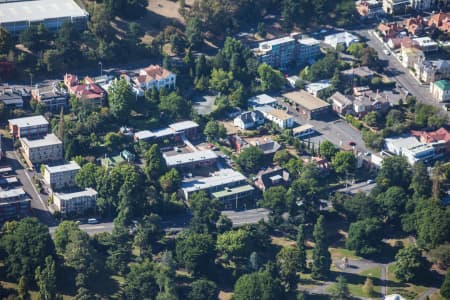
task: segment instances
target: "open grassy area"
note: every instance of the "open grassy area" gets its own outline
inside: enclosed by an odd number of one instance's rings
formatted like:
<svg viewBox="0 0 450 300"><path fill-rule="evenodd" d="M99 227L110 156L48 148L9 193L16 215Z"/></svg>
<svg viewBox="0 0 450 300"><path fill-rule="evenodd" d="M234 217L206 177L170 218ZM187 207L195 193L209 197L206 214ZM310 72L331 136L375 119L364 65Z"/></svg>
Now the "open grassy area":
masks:
<svg viewBox="0 0 450 300"><path fill-rule="evenodd" d="M417 285L410 283L402 283L395 277L394 272L394 265L388 265L388 272L387 277L390 284L388 284L387 291L388 294L399 294L408 299L416 299L419 295L427 290L427 288L423 286Z"/></svg>
<svg viewBox="0 0 450 300"><path fill-rule="evenodd" d="M354 251L343 248L336 248L330 247L329 250L333 259L341 259L345 257L349 259L359 260L362 259L362 258L356 255Z"/></svg>
<svg viewBox="0 0 450 300"><path fill-rule="evenodd" d="M369 269L368 269L361 272L360 275L366 276L367 277L376 278L380 278L381 276L381 267L377 267Z"/></svg>
<svg viewBox="0 0 450 300"><path fill-rule="evenodd" d="M296 244L296 242L291 239L284 237L279 237L271 236L272 244L278 246L282 247L295 246Z"/></svg>

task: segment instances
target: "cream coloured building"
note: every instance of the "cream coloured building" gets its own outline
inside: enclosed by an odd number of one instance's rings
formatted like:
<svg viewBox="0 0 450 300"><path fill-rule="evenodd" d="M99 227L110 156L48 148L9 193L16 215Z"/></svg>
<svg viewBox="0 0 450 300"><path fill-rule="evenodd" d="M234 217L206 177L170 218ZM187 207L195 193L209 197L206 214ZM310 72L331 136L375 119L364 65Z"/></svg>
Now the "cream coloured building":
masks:
<svg viewBox="0 0 450 300"><path fill-rule="evenodd" d="M69 162L71 163L66 164L53 166L45 165L44 170L43 179L45 184L55 190L67 187L71 187L75 186L75 177L81 167L74 161Z"/></svg>
<svg viewBox="0 0 450 300"><path fill-rule="evenodd" d="M70 193L57 193L53 194L53 199L54 203L59 211L63 214L75 214L79 215L84 213L90 210L94 210L96 206L97 193L98 192L91 188L84 189L86 190Z"/></svg>
<svg viewBox="0 0 450 300"><path fill-rule="evenodd" d="M445 102L450 101L450 82L446 80L440 80L430 84L430 92L432 95L433 99L437 102Z"/></svg>
<svg viewBox="0 0 450 300"><path fill-rule="evenodd" d="M36 139L20 138L24 157L30 165L51 161L57 161L63 159L63 145L56 135L52 134L48 134L42 138Z"/></svg>

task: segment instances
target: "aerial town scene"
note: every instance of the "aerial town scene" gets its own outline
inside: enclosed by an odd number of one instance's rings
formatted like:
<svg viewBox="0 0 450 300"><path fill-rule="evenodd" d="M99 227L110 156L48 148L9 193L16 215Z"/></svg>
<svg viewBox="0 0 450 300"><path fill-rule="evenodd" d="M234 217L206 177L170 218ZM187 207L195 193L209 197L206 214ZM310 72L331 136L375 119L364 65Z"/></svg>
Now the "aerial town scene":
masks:
<svg viewBox="0 0 450 300"><path fill-rule="evenodd" d="M0 299L16 300L142 300L342 300L346 299L427 300L450 299L450 2L441 0L0 0Z"/></svg>

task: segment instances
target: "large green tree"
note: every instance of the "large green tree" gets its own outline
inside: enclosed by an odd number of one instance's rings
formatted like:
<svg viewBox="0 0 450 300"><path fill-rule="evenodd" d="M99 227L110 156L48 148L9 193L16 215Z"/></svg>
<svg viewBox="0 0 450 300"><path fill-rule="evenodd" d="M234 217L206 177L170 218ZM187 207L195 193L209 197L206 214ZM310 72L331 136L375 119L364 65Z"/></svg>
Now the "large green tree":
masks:
<svg viewBox="0 0 450 300"><path fill-rule="evenodd" d="M282 88L286 83L286 81L281 72L272 68L272 67L264 63L258 67L258 75L260 76L261 80L261 86L262 90L278 90Z"/></svg>
<svg viewBox="0 0 450 300"><path fill-rule="evenodd" d="M134 245L139 247L140 255L142 257L146 257L151 258L152 250L156 243L163 235L163 231L160 224L161 218L156 214L152 213L152 214L145 216L142 220L137 226L134 238Z"/></svg>
<svg viewBox="0 0 450 300"><path fill-rule="evenodd" d="M207 234L202 234L191 232L187 232L176 240L176 255L178 262L189 271L196 275L204 274L210 274L212 266L214 265L215 251L215 247L214 242L211 236Z"/></svg>
<svg viewBox="0 0 450 300"><path fill-rule="evenodd" d="M239 258L248 257L253 247L252 248L251 241L252 243L251 237L248 231L244 229L236 229L238 230L233 230L225 232L219 235L218 234L216 247L219 252L227 255L232 258Z"/></svg>
<svg viewBox="0 0 450 300"><path fill-rule="evenodd" d="M298 249L300 253L300 259L299 257L300 265L300 272L305 272L307 267L306 260L307 259L306 250L305 229L303 224L300 224L298 228L296 240L296 244Z"/></svg>
<svg viewBox="0 0 450 300"><path fill-rule="evenodd" d="M448 269L443 283L440 289L440 294L446 299L450 299L450 269Z"/></svg>
<svg viewBox="0 0 450 300"><path fill-rule="evenodd" d="M38 296L39 300L52 300L56 299L56 269L55 262L51 256L47 256L45 259L45 264L42 269L39 265L35 271L35 279L37 283L39 290L39 294Z"/></svg>
<svg viewBox="0 0 450 300"><path fill-rule="evenodd" d="M216 284L212 281L204 279L198 279L191 284L191 290L189 293L189 299L192 300L214 300L218 299L219 291L219 290Z"/></svg>
<svg viewBox="0 0 450 300"><path fill-rule="evenodd" d="M246 172L249 173L255 172L262 166L262 162L264 158L264 154L262 150L259 148L254 146L250 146L242 150L237 160L238 165Z"/></svg>
<svg viewBox="0 0 450 300"><path fill-rule="evenodd" d="M392 186L398 186L408 190L411 180L411 170L410 166L405 157L401 156L393 156L384 158L381 168L376 179L377 184L384 189L386 189Z"/></svg>
<svg viewBox="0 0 450 300"><path fill-rule="evenodd" d="M129 116L134 99L135 101L135 96L133 95L133 91L130 84L123 78L122 79L113 81L110 86L108 90L108 97L110 109L113 116L122 122L126 121Z"/></svg>
<svg viewBox="0 0 450 300"><path fill-rule="evenodd" d="M337 148L334 144L327 140L322 143L321 143L319 147L319 151L320 155L324 157L328 160L331 161L331 160L336 154L339 150Z"/></svg>
<svg viewBox="0 0 450 300"><path fill-rule="evenodd" d="M158 286L156 282L156 276L157 270L155 270L155 264L149 260L145 260L140 263L134 263L130 265L130 271L125 277L125 281L123 290L126 297L128 299L138 300L143 299L155 299L158 291Z"/></svg>
<svg viewBox="0 0 450 300"><path fill-rule="evenodd" d="M332 158L332 163L333 167L338 174L349 174L354 172L356 167L356 159L353 153L348 151L341 151L337 153L336 153L333 159Z"/></svg>
<svg viewBox="0 0 450 300"><path fill-rule="evenodd" d="M325 232L325 219L322 214L320 215L314 228L313 234L315 243L313 251L312 273L312 277L316 279L322 279L327 277L330 272L331 260L331 256L328 250L328 243L327 238Z"/></svg>
<svg viewBox="0 0 450 300"><path fill-rule="evenodd" d="M414 246L410 246L399 250L395 257L394 272L396 278L403 282L409 282L419 276L421 272L425 271L426 266L425 261L420 250Z"/></svg>
<svg viewBox="0 0 450 300"><path fill-rule="evenodd" d="M240 277L236 282L234 288L233 300L254 300L252 299L264 300L281 299L284 295L281 283L277 278L272 277L270 273L266 271L255 272L257 273L246 274Z"/></svg>
<svg viewBox="0 0 450 300"><path fill-rule="evenodd" d="M349 229L348 238L346 242L346 246L350 249L355 251L357 255L372 255L381 252L381 247L382 245L381 240L383 236L383 228L381 223L377 220L372 218L373 219L364 219L360 221L355 222L351 224Z"/></svg>
<svg viewBox="0 0 450 300"><path fill-rule="evenodd" d="M3 233L0 240L0 247L5 255L3 261L5 265L7 274L11 278L18 280L22 276L26 277L30 282L37 267L40 266L43 268L46 256L55 256L55 248L47 227L39 222L36 218L25 218L20 221L7 223L3 226Z"/></svg>
<svg viewBox="0 0 450 300"><path fill-rule="evenodd" d="M327 240L323 215L320 215L314 227L313 235L315 244L314 249L313 247L312 277L316 279L322 279L327 277L330 272L331 260L331 256L328 247L329 245Z"/></svg>
<svg viewBox="0 0 450 300"><path fill-rule="evenodd" d="M296 290L300 279L300 277L298 274L302 269L302 254L300 250L296 247L283 247L277 255L276 260L282 282L284 284L286 291L291 292Z"/></svg>
<svg viewBox="0 0 450 300"><path fill-rule="evenodd" d="M192 215L190 222L190 228L194 231L200 233L211 233L215 231L217 222L219 218L220 214L221 203L216 199L211 199L207 196L205 192L201 191L190 196L189 202Z"/></svg>
<svg viewBox="0 0 450 300"><path fill-rule="evenodd" d="M6 54L12 49L13 45L13 41L11 35L4 27L0 26L0 54Z"/></svg>
<svg viewBox="0 0 450 300"><path fill-rule="evenodd" d="M331 291L331 298L334 300L343 300L352 299L348 285L347 281L344 276L341 275L337 277L336 282Z"/></svg>

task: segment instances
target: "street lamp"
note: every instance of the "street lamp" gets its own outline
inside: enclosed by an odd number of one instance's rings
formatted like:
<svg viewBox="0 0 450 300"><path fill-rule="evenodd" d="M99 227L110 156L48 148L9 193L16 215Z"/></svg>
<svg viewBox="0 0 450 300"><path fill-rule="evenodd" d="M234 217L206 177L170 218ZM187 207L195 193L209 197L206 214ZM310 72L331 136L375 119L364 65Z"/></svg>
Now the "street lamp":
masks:
<svg viewBox="0 0 450 300"><path fill-rule="evenodd" d="M100 65L101 77L102 75L102 62L97 63Z"/></svg>
<svg viewBox="0 0 450 300"><path fill-rule="evenodd" d="M30 73L30 90L31 90L33 86L32 79L33 75L34 74Z"/></svg>

